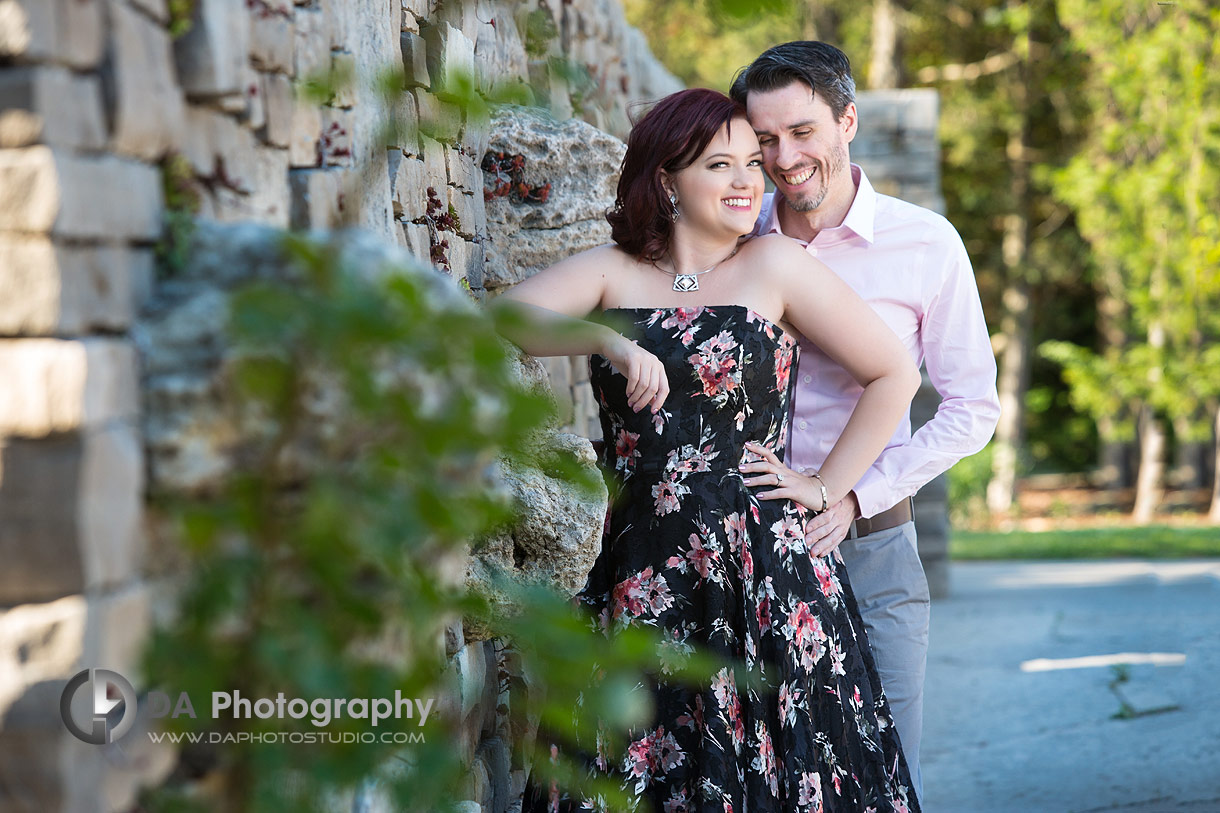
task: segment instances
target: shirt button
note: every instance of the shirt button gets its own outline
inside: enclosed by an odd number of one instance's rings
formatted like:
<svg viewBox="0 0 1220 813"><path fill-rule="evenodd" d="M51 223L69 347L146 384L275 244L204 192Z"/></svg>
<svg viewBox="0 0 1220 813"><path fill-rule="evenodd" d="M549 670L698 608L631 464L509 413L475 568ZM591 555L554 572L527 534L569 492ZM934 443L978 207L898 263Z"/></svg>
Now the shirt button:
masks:
<svg viewBox="0 0 1220 813"><path fill-rule="evenodd" d="M812 375L804 375L803 378L803 383L807 383L805 384L811 383L812 379Z"/></svg>
<svg viewBox="0 0 1220 813"><path fill-rule="evenodd" d="M804 420L800 420L798 423L798 428L801 430L807 430L807 422Z"/></svg>

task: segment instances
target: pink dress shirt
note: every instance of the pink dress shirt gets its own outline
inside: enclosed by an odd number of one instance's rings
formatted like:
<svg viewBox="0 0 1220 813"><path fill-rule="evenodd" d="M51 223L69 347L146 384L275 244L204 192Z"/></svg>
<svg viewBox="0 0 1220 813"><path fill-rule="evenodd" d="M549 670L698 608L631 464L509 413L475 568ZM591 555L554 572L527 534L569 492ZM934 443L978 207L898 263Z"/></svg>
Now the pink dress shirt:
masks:
<svg viewBox="0 0 1220 813"><path fill-rule="evenodd" d="M942 401L934 417L912 435L909 410L880 456L854 487L862 517L870 517L893 506L963 458L981 450L990 439L999 417L995 361L970 261L958 233L945 218L929 210L876 192L858 165L850 165L857 193L841 226L821 230L806 250L833 270L869 303L901 340L917 365L923 364ZM802 338L787 461L793 469L820 468L845 426L863 389L852 377L814 345ZM755 233L782 233L774 208L774 195L765 195Z"/></svg>

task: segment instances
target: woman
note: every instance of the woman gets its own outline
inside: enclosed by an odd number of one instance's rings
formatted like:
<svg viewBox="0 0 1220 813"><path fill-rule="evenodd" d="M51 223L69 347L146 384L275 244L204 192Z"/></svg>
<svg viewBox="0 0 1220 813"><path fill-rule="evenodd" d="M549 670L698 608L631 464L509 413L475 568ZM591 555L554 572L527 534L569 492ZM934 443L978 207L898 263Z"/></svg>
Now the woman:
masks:
<svg viewBox="0 0 1220 813"><path fill-rule="evenodd" d="M629 138L615 208L609 215L614 243L579 254L524 281L506 295L534 318L510 337L532 355L591 354L591 381L599 401L606 445L603 462L620 480L601 554L579 599L598 614L606 631L625 624L656 625L679 649L694 645L744 662L766 688L749 691L726 667L705 690L662 684L655 686L657 719L649 729L630 733L633 740L613 771L627 791L659 811L902 811L918 809L843 566L831 557L813 558L804 547L804 522L845 495L884 447L918 386L919 376L898 340L862 300L793 241L774 235L738 242L753 229L764 189L759 144L740 107L717 91L681 91L662 100L636 124ZM797 331L818 345L856 378L865 390L849 422L820 472L798 473L782 464ZM632 323L629 337L583 318L606 311ZM534 798L539 809L555 809L558 798Z"/></svg>

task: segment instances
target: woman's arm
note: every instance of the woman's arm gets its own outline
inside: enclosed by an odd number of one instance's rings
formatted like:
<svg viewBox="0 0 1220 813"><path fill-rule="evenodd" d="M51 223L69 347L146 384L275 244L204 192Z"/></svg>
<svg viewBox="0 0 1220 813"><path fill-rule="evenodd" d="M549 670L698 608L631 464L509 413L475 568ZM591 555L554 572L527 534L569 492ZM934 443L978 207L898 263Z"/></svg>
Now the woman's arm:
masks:
<svg viewBox="0 0 1220 813"><path fill-rule="evenodd" d="M821 481L783 469L783 487L760 495L760 499L792 498L818 512L844 498L885 447L906 411L920 384L920 376L905 347L869 305L825 265L812 257L793 241L781 238L768 241L766 262L784 295L785 319L849 373L864 390L843 431L820 470ZM773 472L748 483L761 485L774 483L775 459L749 465L742 471ZM826 488L827 504L822 501L822 483Z"/></svg>
<svg viewBox="0 0 1220 813"><path fill-rule="evenodd" d="M601 307L608 273L623 262L617 248L604 246L573 256L526 279L496 299L491 307L500 333L532 356L549 356L598 354L607 358L628 379L627 394L629 406L636 411L648 405L655 412L660 409L669 391L663 366L657 358L609 327L583 318Z"/></svg>

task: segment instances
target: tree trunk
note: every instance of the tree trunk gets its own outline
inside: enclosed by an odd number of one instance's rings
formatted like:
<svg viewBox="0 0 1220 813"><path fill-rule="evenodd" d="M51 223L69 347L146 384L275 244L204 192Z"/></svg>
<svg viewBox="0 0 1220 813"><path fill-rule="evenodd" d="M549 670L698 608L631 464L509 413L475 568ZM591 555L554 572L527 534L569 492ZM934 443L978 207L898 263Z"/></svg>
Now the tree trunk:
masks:
<svg viewBox="0 0 1220 813"><path fill-rule="evenodd" d="M903 10L896 0L874 0L871 53L868 75L868 88L873 89L884 89L900 87L902 82L902 57L900 19Z"/></svg>
<svg viewBox="0 0 1220 813"><path fill-rule="evenodd" d="M1150 523L1164 495L1162 487L1165 445L1165 433L1160 421L1150 406L1144 406L1140 411L1139 430L1140 460L1136 488L1136 497L1132 517L1136 523L1145 524Z"/></svg>
<svg viewBox="0 0 1220 813"><path fill-rule="evenodd" d="M1116 420L1111 416L1103 416L1097 420L1099 439L1098 469L1094 479L1096 486L1106 491L1116 490L1127 486L1130 482L1129 469L1127 465L1128 444L1117 438Z"/></svg>
<svg viewBox="0 0 1220 813"><path fill-rule="evenodd" d="M839 18L837 12L830 3L817 0L807 0L800 6L801 28L803 37L808 40L819 40L834 44L839 42Z"/></svg>
<svg viewBox="0 0 1220 813"><path fill-rule="evenodd" d="M1124 328L1126 317L1126 307L1122 297L1123 282L1121 273L1113 263L1103 263L1099 271L1097 282L1097 308L1098 328L1103 346L1102 350L1103 356L1119 350L1126 344L1127 336ZM1104 490L1110 491L1125 488L1132 484L1132 469L1128 462L1130 443L1119 439L1118 427L1119 417L1106 415L1097 421L1100 445L1097 485Z"/></svg>
<svg viewBox="0 0 1220 813"><path fill-rule="evenodd" d="M1003 514L1011 509L1015 496L1020 451L1023 439L1024 395L1028 380L1031 334L1030 290L1020 269L1011 267L1002 299L1004 314L1001 321L1001 332L1005 338L997 384L1001 408L1001 414L992 443L992 476L987 489L987 503L990 511ZM1010 215L1005 219L1015 223L1006 227L1005 243L1026 220L1018 215Z"/></svg>
<svg viewBox="0 0 1220 813"><path fill-rule="evenodd" d="M1217 408L1214 429L1214 441L1215 439L1211 505L1208 517L1209 521L1214 524L1220 524L1220 408Z"/></svg>
<svg viewBox="0 0 1220 813"><path fill-rule="evenodd" d="M999 365L998 386L1001 414L992 443L992 476L987 489L988 509L996 514L1010 511L1015 498L1019 458L1023 440L1024 398L1029 372L1032 336L1031 292L1027 270L1031 204L1030 129L1028 104L1032 68L1029 56L1030 37L1028 33L1025 42L1017 44L1017 50L1023 52L1023 61L1015 67L1010 89L1012 107L1018 114L1009 134L1006 152L1009 161L1012 195L1012 212L1005 217L1002 244L1002 258L1006 279L1001 301L1003 310L1000 327L1004 342Z"/></svg>

